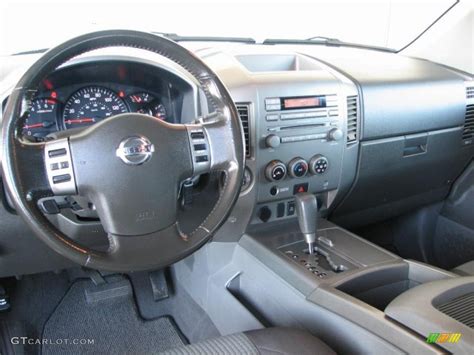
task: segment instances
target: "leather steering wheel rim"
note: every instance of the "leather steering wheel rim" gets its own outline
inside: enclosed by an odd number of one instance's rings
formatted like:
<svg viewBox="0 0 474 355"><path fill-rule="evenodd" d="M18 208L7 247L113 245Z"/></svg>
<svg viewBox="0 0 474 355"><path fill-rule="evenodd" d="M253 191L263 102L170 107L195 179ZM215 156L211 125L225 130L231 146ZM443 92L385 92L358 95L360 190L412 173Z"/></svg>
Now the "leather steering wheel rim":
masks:
<svg viewBox="0 0 474 355"><path fill-rule="evenodd" d="M3 179L17 212L26 222L37 236L56 252L81 265L92 268L123 272L161 268L177 261L192 253L210 239L227 218L238 197L242 181L245 157L243 131L239 116L229 93L215 73L191 52L173 41L148 33L126 30L115 30L90 33L70 40L46 52L22 77L10 95L3 118ZM91 127L79 135L65 134L59 139L42 143L31 143L23 138L20 127L29 110L29 103L34 96L41 81L60 66L73 58L96 49L116 46L143 49L163 56L178 64L195 78L206 95L212 114L196 123L187 125L174 125L158 122L149 116L137 114L124 114L112 117ZM181 232L177 222L171 223L173 215L163 224L156 215L156 210L149 201L136 201L136 210L128 214L111 210L122 202L119 196L108 195L114 202L110 204L104 196L97 197L98 205L103 208L99 215L109 235L110 246L108 252L99 252L79 244L66 236L51 223L38 208L39 199L56 195L57 186L53 185L48 167L48 155L57 144L63 144L71 161L75 193L89 195L102 194L101 189L109 189L106 185L93 182L104 175L91 176L81 165L95 166L100 163L98 158L84 154L83 145L95 145L105 151L117 148L117 139L133 126L136 131L129 134L140 137L147 133L153 135L149 146L167 144L174 139L181 145L171 159L161 152L135 170L120 163L118 157L107 157L105 162L120 172L133 171L135 178L139 172L155 172L173 161L182 160L182 164L176 163L177 168L170 167L177 179L206 172L219 171L226 177L217 202L210 213L195 231L186 235ZM197 132L207 145L208 163L198 165L192 143ZM123 132L112 136L109 141L96 138L112 130ZM167 197L170 202L175 195L175 188L170 188L171 194ZM126 222L114 221L118 216L124 216ZM143 203L148 209L145 214L140 209ZM156 192L150 191L152 200ZM146 190L140 191L143 197Z"/></svg>

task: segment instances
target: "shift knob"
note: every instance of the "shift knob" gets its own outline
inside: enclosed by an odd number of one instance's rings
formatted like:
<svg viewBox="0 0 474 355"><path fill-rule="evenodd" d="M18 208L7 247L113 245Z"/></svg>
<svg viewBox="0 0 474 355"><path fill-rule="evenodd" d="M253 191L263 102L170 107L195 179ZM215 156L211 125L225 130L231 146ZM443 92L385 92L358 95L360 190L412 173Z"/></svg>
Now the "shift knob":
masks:
<svg viewBox="0 0 474 355"><path fill-rule="evenodd" d="M318 211L317 200L313 194L309 193L297 193L295 197L296 210L300 229L308 246L310 255L314 252L314 245L316 241L317 221L317 215Z"/></svg>

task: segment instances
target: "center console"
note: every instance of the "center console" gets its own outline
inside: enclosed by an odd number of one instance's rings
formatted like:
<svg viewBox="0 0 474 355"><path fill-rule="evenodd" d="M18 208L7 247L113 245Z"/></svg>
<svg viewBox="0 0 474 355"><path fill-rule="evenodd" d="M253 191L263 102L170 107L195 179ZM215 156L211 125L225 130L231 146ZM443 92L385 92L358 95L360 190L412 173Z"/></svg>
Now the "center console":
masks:
<svg viewBox="0 0 474 355"><path fill-rule="evenodd" d="M341 228L326 220L321 219L317 235L315 254L310 255L305 241L297 223L287 222L276 222L271 226L253 225L242 239L240 243L246 250L290 285L302 293L310 303L320 306L366 329L382 338L397 341L406 341L406 346L414 340L413 347L422 346L435 353L442 348L441 352L447 351L459 353L466 352L474 347L474 319L472 312L474 301L474 277L458 277L451 273L422 263L405 260ZM411 351L421 351L412 347Z"/></svg>

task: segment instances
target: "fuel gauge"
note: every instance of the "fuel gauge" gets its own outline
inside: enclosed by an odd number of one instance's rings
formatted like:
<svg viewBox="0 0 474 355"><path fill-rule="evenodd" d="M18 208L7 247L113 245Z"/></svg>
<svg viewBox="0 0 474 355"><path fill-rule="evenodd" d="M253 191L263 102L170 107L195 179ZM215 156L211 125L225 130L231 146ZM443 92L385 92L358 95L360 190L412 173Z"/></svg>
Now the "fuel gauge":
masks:
<svg viewBox="0 0 474 355"><path fill-rule="evenodd" d="M151 113L151 115L162 120L167 120L167 114L166 109L164 105L160 103L155 103L157 104L152 105L150 109Z"/></svg>

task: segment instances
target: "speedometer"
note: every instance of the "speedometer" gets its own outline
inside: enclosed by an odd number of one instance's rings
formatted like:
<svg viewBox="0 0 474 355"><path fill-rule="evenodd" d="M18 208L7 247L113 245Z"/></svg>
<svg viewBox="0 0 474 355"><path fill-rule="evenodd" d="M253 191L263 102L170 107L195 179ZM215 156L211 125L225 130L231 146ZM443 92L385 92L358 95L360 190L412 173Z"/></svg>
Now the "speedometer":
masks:
<svg viewBox="0 0 474 355"><path fill-rule="evenodd" d="M81 89L75 92L68 100L64 108L63 117L64 127L67 129L88 126L98 122L106 118L122 113L128 112L127 107L121 98L112 91L106 88L95 86L89 86Z"/></svg>

